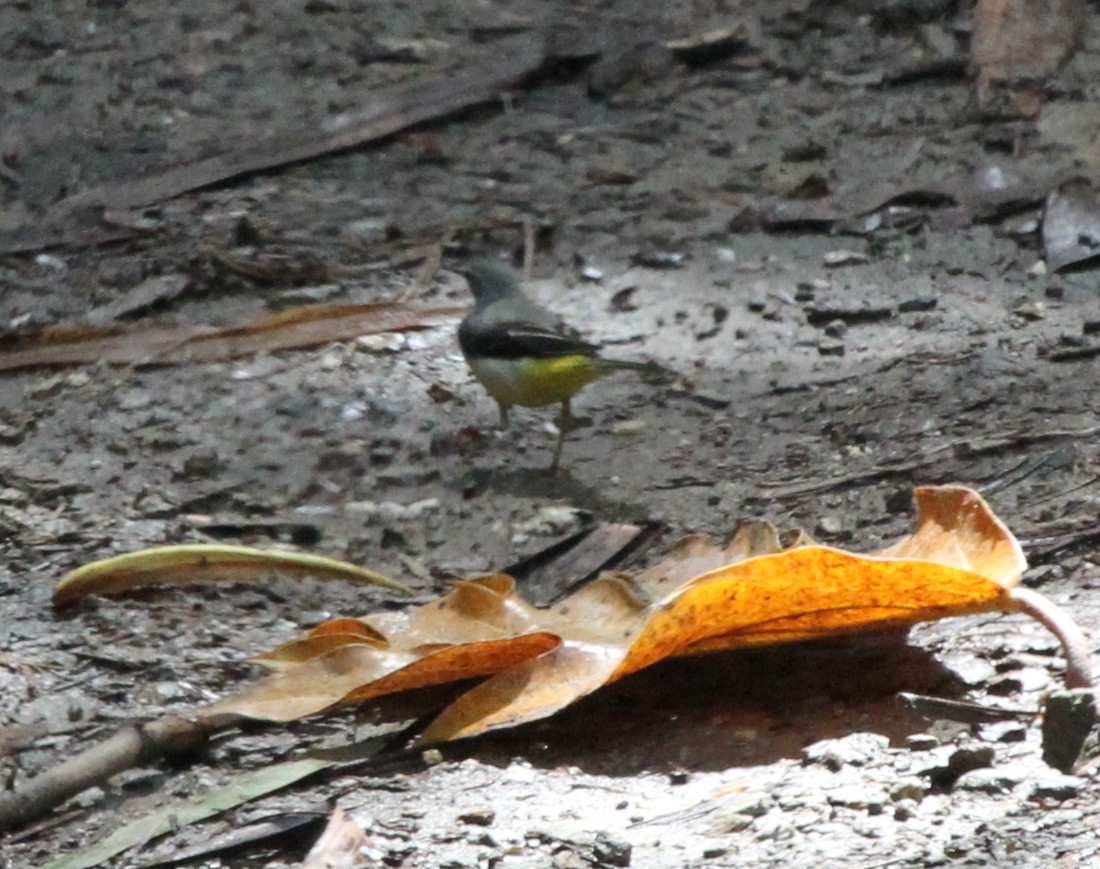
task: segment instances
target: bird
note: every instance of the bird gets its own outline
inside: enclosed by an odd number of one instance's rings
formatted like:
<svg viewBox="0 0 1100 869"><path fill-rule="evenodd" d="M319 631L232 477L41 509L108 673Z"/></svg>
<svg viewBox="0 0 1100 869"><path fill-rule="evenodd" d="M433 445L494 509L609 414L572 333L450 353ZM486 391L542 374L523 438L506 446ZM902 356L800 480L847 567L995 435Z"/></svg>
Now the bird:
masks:
<svg viewBox="0 0 1100 869"><path fill-rule="evenodd" d="M477 260L463 272L475 301L474 309L461 321L458 331L460 349L472 373L499 406L501 428L508 429L510 407L539 407L560 402L559 432L550 467L552 473L558 470L571 413L571 399L590 382L618 370L632 370L655 376L665 370L654 363L610 359L600 355L600 347L583 339L580 334L552 312L538 305L525 295L514 272L503 264L490 260Z"/></svg>

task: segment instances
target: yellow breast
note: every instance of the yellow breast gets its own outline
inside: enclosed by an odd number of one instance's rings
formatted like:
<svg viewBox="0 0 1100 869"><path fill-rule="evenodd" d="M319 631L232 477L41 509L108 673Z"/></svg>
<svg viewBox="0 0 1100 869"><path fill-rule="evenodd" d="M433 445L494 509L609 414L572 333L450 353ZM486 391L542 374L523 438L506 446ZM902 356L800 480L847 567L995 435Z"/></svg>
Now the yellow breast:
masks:
<svg viewBox="0 0 1100 869"><path fill-rule="evenodd" d="M535 407L561 402L573 396L589 383L606 373L597 360L582 354L547 359L523 358L515 360L493 359L468 359L471 370L494 399L503 404Z"/></svg>

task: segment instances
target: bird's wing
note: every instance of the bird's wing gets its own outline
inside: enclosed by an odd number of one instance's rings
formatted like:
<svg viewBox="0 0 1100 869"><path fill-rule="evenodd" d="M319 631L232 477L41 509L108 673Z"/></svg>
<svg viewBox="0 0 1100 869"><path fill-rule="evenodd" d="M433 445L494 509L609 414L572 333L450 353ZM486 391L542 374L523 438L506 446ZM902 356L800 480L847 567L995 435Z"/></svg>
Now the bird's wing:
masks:
<svg viewBox="0 0 1100 869"><path fill-rule="evenodd" d="M508 359L516 359L525 357L546 358L573 355L596 356L599 350L598 346L587 342L563 328L547 328L528 322L499 322L483 328L476 321L466 320L459 329L459 341L464 353L475 356Z"/></svg>

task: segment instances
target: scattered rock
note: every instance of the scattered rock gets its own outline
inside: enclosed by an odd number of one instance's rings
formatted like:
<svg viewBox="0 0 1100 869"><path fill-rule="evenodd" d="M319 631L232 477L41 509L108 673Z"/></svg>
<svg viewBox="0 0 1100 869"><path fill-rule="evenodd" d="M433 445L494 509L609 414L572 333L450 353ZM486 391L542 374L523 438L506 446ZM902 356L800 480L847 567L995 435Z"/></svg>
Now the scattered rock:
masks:
<svg viewBox="0 0 1100 869"><path fill-rule="evenodd" d="M599 832L596 837L593 847L593 857L598 864L619 867L626 867L630 865L632 853L632 845L628 842L604 832Z"/></svg>
<svg viewBox="0 0 1100 869"><path fill-rule="evenodd" d="M1022 319L1033 322L1043 320L1046 314L1044 303L1035 301L1027 301L1013 308L1012 313L1016 316Z"/></svg>
<svg viewBox="0 0 1100 869"><path fill-rule="evenodd" d="M947 769L957 777L961 776L972 770L990 767L994 759L994 750L987 746L957 748L950 756L948 760Z"/></svg>
<svg viewBox="0 0 1100 869"><path fill-rule="evenodd" d="M886 803L886 799L882 792L873 786L856 785L849 787L837 789L829 792L827 797L829 805L864 810L873 815L882 814Z"/></svg>
<svg viewBox="0 0 1100 869"><path fill-rule="evenodd" d="M1094 691L1087 689L1079 689L1055 692L1048 697L1042 727L1043 758L1046 763L1063 773L1071 772L1083 757L1092 756L1097 753L1100 734L1097 729L1098 718Z"/></svg>
<svg viewBox="0 0 1100 869"><path fill-rule="evenodd" d="M659 41L642 41L619 49L604 52L589 71L588 86L589 95L597 99L606 99L627 88L650 87L655 83L667 79L676 67L676 61L670 49Z"/></svg>
<svg viewBox="0 0 1100 869"><path fill-rule="evenodd" d="M15 446L23 442L25 435L24 429L0 421L0 445L7 446Z"/></svg>
<svg viewBox="0 0 1100 869"><path fill-rule="evenodd" d="M960 775L953 786L957 789L996 795L1009 793L1026 778L1026 773L1021 773L1006 767L1000 768L986 768L972 769Z"/></svg>
<svg viewBox="0 0 1100 869"><path fill-rule="evenodd" d="M721 393L694 390L683 394L690 398L695 402L705 407L715 410L722 410L727 408L731 403L731 399L729 395Z"/></svg>
<svg viewBox="0 0 1100 869"><path fill-rule="evenodd" d="M56 396L65 388L66 381L63 375L58 374L43 378L33 383L28 390L28 397L36 399L43 399ZM145 402L140 407L147 406L151 401L151 396L143 391L137 390L127 393L128 396L142 396ZM124 405L127 399L123 399L123 409L139 409L137 408L128 408Z"/></svg>
<svg viewBox="0 0 1100 869"><path fill-rule="evenodd" d="M1100 250L1100 212L1097 208L1097 195L1089 182L1081 178L1076 178L1066 182L1057 190L1051 193L1047 199L1042 229L1042 236L1047 265L1051 271L1057 272L1069 266L1080 266L1096 258Z"/></svg>
<svg viewBox="0 0 1100 869"><path fill-rule="evenodd" d="M986 659L978 656L972 652L960 652L944 655L942 661L955 675L958 679L968 686L975 686L986 685L995 677L997 672L994 666Z"/></svg>
<svg viewBox="0 0 1100 869"><path fill-rule="evenodd" d="M889 745L888 737L875 733L855 733L841 738L824 740L807 747L802 751L804 764L821 764L836 772L846 766L861 766L870 762L886 750Z"/></svg>
<svg viewBox="0 0 1100 869"><path fill-rule="evenodd" d="M353 344L357 351L368 353L395 353L405 348L407 341L405 334L396 332L358 336Z"/></svg>
<svg viewBox="0 0 1100 869"><path fill-rule="evenodd" d="M316 470L321 471L345 470L358 467L362 463L366 451L364 445L358 441L350 441L323 452L317 459L315 465Z"/></svg>
<svg viewBox="0 0 1100 869"><path fill-rule="evenodd" d="M858 264L864 264L869 262L869 257L865 254L857 251L842 249L826 252L823 257L823 262L826 267L833 268L847 265Z"/></svg>
<svg viewBox="0 0 1100 869"><path fill-rule="evenodd" d="M197 450L184 459L181 470L184 477L190 479L203 479L213 477L221 467L221 460L217 451L212 447L208 447Z"/></svg>
<svg viewBox="0 0 1100 869"><path fill-rule="evenodd" d="M434 482L440 478L440 472L437 468L426 466L403 465L386 468L378 471L376 479L380 485L399 487L409 487L425 485Z"/></svg>
<svg viewBox="0 0 1100 869"><path fill-rule="evenodd" d="M524 542L533 536L551 536L562 535L577 528L585 519L586 513L574 507L551 505L540 509L531 519L514 524L512 538L514 543Z"/></svg>
<svg viewBox="0 0 1100 869"><path fill-rule="evenodd" d="M276 297L281 304L290 305L296 305L315 304L331 300L345 294L347 289L343 285L330 283L293 288L279 293Z"/></svg>
<svg viewBox="0 0 1100 869"><path fill-rule="evenodd" d="M895 307L870 303L851 305L835 302L824 302L809 307L805 311L808 323L813 327L837 328L837 323L848 325L868 324L890 320L895 316Z"/></svg>
<svg viewBox="0 0 1100 869"><path fill-rule="evenodd" d="M634 255L631 260L634 264L648 268L664 270L684 268L685 262L685 254L678 252L644 251Z"/></svg>
<svg viewBox="0 0 1100 869"><path fill-rule="evenodd" d="M341 234L348 243L356 245L366 245L385 241L393 231L392 221L383 216L371 216L350 222L343 227Z"/></svg>
<svg viewBox="0 0 1100 869"><path fill-rule="evenodd" d="M936 297L920 297L904 300L898 304L897 309L899 314L908 313L915 313L932 311L938 306L938 300Z"/></svg>
<svg viewBox="0 0 1100 869"><path fill-rule="evenodd" d="M449 403L455 401L457 397L454 391L437 382L433 382L428 388L427 392L429 396L435 404L440 404Z"/></svg>
<svg viewBox="0 0 1100 869"><path fill-rule="evenodd" d="M398 522L419 520L428 514L436 512L440 509L440 502L438 498L433 497L424 499L405 505L390 501L378 502L368 501L350 502L344 506L345 510L373 518L377 517L384 522Z"/></svg>
<svg viewBox="0 0 1100 869"><path fill-rule="evenodd" d="M612 296L609 305L610 311L625 313L636 311L639 307L636 301L634 300L634 296L638 288L635 284L621 289L615 292Z"/></svg>
<svg viewBox="0 0 1100 869"><path fill-rule="evenodd" d="M1078 796L1084 784L1084 780L1077 776L1058 773L1048 773L1036 779L1030 794L1031 798L1035 800L1047 799L1060 802Z"/></svg>
<svg viewBox="0 0 1100 869"><path fill-rule="evenodd" d="M890 798L896 802L903 800L911 800L915 802L919 802L924 798L925 790L923 782L916 778L905 778L896 782L890 790Z"/></svg>
<svg viewBox="0 0 1100 869"><path fill-rule="evenodd" d="M495 819L495 811L487 808L466 812L458 816L457 820L461 823L477 826L487 827L492 825Z"/></svg>

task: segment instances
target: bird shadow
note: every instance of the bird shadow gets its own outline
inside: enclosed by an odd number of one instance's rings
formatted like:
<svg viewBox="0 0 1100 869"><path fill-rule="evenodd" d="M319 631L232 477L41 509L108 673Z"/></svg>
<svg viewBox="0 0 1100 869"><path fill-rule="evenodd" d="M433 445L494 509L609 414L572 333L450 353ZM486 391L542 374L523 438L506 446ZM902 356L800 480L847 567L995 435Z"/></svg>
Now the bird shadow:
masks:
<svg viewBox="0 0 1100 869"><path fill-rule="evenodd" d="M526 499L546 499L563 500L598 517L621 522L642 522L647 518L647 508L641 504L632 504L608 497L598 489L566 473L542 469L522 468L518 469L474 468L467 471L458 481L457 486L461 491L465 500L472 500L487 494L499 493Z"/></svg>

